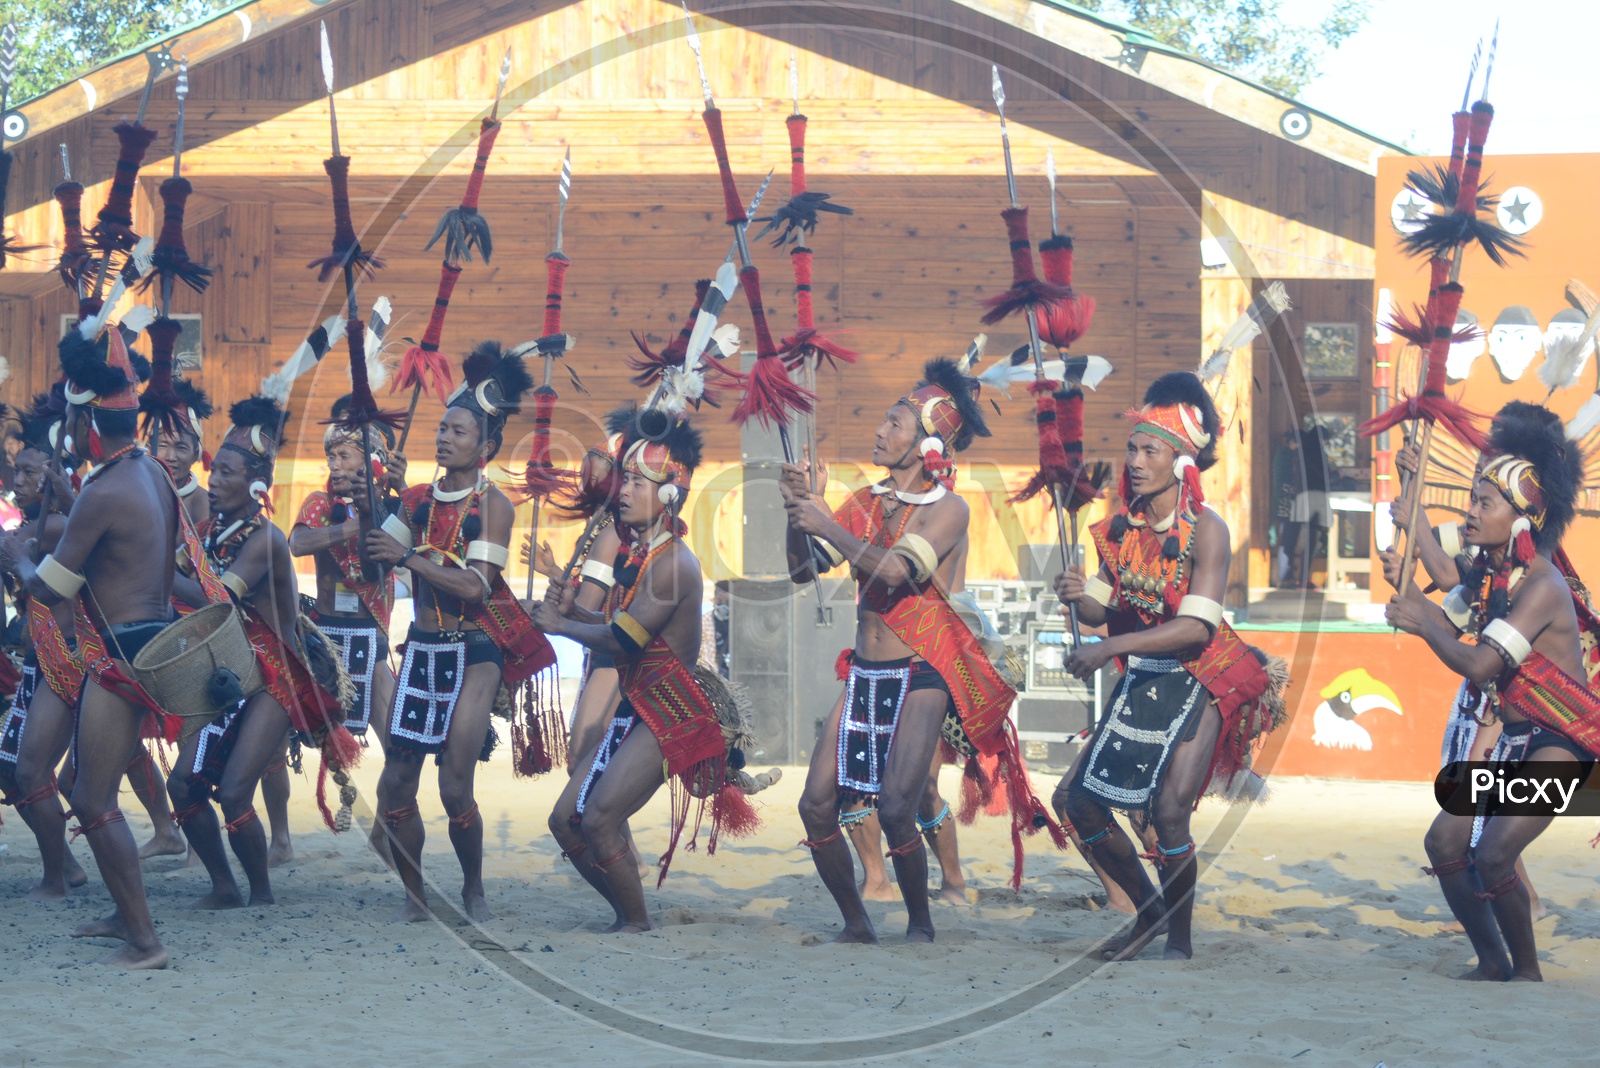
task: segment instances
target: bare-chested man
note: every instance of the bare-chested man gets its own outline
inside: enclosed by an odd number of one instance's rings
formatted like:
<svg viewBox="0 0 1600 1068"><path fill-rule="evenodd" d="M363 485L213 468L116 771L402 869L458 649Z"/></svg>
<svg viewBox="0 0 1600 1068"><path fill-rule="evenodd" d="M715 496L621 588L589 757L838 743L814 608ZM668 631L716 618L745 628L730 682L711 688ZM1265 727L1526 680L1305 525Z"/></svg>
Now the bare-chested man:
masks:
<svg viewBox="0 0 1600 1068"><path fill-rule="evenodd" d="M500 451L506 422L533 383L519 357L488 341L477 346L463 365L465 382L450 399L435 435L435 459L443 473L436 483L409 488L402 497L402 510L366 536L369 556L387 567L407 566L415 581L416 616L408 635L388 723L389 737L379 788L394 861L407 894L395 920L418 921L429 918L420 864L426 831L416 800L425 758L437 756L440 798L448 816L449 835L461 868L463 909L475 920L491 918L482 886L483 822L473 790L477 763L488 758L494 737L490 716L502 684L512 688L555 662L554 651L503 581L515 511L509 499L484 476L484 468Z"/></svg>
<svg viewBox="0 0 1600 1068"><path fill-rule="evenodd" d="M633 533L617 516L622 475L621 461L634 426L638 406L630 401L606 415L607 438L587 450L581 464L579 483L567 514L590 522L598 514L601 525L587 546L577 577L564 576L546 542L535 551L529 538L524 539L524 560L552 582L577 581L575 604L584 611L599 612L615 580L614 563ZM605 653L588 649L585 673L571 719L567 751L568 777L586 774L622 700L615 661ZM644 875L647 870L625 820L621 831Z"/></svg>
<svg viewBox="0 0 1600 1068"><path fill-rule="evenodd" d="M1180 371L1157 378L1147 390L1128 441L1121 492L1123 508L1091 529L1103 566L1092 581L1076 566L1057 578L1056 591L1064 604L1076 604L1082 624L1108 627L1109 638L1081 645L1067 656L1066 670L1087 680L1113 657L1126 666L1095 732L1055 794L1055 804L1104 874L1136 906L1136 920L1127 938L1107 951L1116 959L1132 959L1165 928L1167 960L1192 957L1191 922L1198 859L1188 825L1195 804L1215 775L1224 783L1244 768L1255 730L1240 728L1271 683L1260 657L1241 642L1221 617L1231 553L1228 529L1217 513L1205 506L1198 473L1214 464L1220 422L1210 396L1195 374ZM1151 884L1132 841L1111 816L1117 808L1155 826L1160 891Z"/></svg>
<svg viewBox="0 0 1600 1068"><path fill-rule="evenodd" d="M1401 630L1421 636L1441 661L1479 690L1491 693L1491 709L1504 724L1488 760L1508 774L1531 762L1567 765L1600 757L1600 700L1591 689L1581 634L1600 630L1600 620L1577 597L1565 574L1550 559L1572 519L1582 478L1582 457L1575 443L1565 440L1561 419L1539 406L1514 401L1496 414L1487 458L1475 482L1461 535L1477 552L1466 579L1440 607L1424 597L1413 583L1390 601L1386 618ZM1522 852L1550 823L1554 815L1455 815L1443 811L1431 826L1424 843L1446 900L1471 941L1479 962L1463 979L1540 981L1530 898L1514 867ZM1386 575L1392 585L1399 582L1399 559L1392 553L1385 555ZM1464 632L1476 635L1476 642L1461 641Z"/></svg>
<svg viewBox="0 0 1600 1068"><path fill-rule="evenodd" d="M144 890L135 842L116 803L121 778L140 742L140 724L153 710L146 695L131 680L130 661L169 623L179 505L165 470L137 441L136 379L119 333L114 328L89 341L74 329L61 342L60 351L71 415L68 421L73 440L88 442L89 455L101 465L85 480L55 551L33 565L20 539L10 534L0 539L0 566L16 570L33 599L49 607L78 597L88 626L77 634L88 674L79 710L75 747L77 772L69 800L116 905L116 917L79 927L78 935L122 937L125 944L104 961L129 968L164 968L168 956L155 931Z"/></svg>
<svg viewBox="0 0 1600 1068"><path fill-rule="evenodd" d="M246 905L224 852L211 796L220 804L231 846L245 872L250 888L248 905L273 904L267 839L253 805L257 782L283 754L292 728L313 736L341 714L335 699L313 679L300 626L297 581L286 537L265 516L285 413L272 401L259 396L234 404L230 411L231 427L212 465L208 490L210 514L198 531L206 569L237 602L267 685L237 709L225 713L184 743L168 783L179 822L212 881L212 889L192 905L199 909L227 909ZM194 577L179 576L179 593L198 608L216 596Z"/></svg>
<svg viewBox="0 0 1600 1068"><path fill-rule="evenodd" d="M700 434L685 421L648 408L640 414L637 435L625 454L617 518L633 533L631 549L615 558L614 583L598 613L579 607L572 587L553 587L534 617L546 632L566 636L616 663L622 699L588 761L570 779L549 818L549 827L564 855L614 910L612 931L641 932L652 928L638 867L623 833L625 824L671 777L675 799L669 842L660 862L663 879L694 802L680 790L703 798L720 790L727 748L713 708L692 672L702 645L702 574L699 562L682 537L680 516L701 452Z"/></svg>
<svg viewBox="0 0 1600 1068"><path fill-rule="evenodd" d="M387 570L374 582L363 571L358 535L368 506L368 482L360 433L332 423L323 436L328 472L327 490L314 491L304 500L289 536L290 551L296 556L312 556L316 567L317 595L311 617L337 647L356 690L352 707L346 709L345 727L364 740L370 727L382 752L387 749L389 712L395 693L395 677L389 663L389 625L395 597L394 573ZM370 432L374 465L382 469L379 480L404 492L405 457L392 454L392 431L378 426ZM369 835L370 845L382 856L388 858L388 836L376 819ZM348 395L333 404L332 419L339 419L348 408ZM377 812L386 807L380 795Z"/></svg>
<svg viewBox="0 0 1600 1068"><path fill-rule="evenodd" d="M919 802L924 800L943 732L963 748L1000 755L1009 768L1014 835L1048 821L1030 788L1007 717L1014 695L948 601L964 582L969 513L965 501L950 492L951 456L988 432L972 381L951 360L930 360L918 388L889 407L874 439L873 461L889 471L885 480L856 493L835 513L809 492L805 470L786 464L780 485L789 515L788 553L791 576L798 584L847 560L860 586L857 633L844 694L834 706L812 758L799 810L817 868L846 920L838 941L876 943L877 936L862 900L840 824L840 802L874 799L909 918L906 941L925 942L935 938L928 896L927 852L919 827ZM920 820L930 824L940 813L926 811Z"/></svg>

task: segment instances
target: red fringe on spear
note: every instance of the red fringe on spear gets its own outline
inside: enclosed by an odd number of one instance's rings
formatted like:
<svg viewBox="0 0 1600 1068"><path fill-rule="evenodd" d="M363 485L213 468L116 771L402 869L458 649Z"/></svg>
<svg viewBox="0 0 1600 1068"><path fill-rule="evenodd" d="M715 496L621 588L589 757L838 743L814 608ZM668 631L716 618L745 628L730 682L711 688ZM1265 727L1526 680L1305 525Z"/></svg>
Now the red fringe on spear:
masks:
<svg viewBox="0 0 1600 1068"><path fill-rule="evenodd" d="M558 396L551 383L554 361L572 349L575 340L561 331L565 278L571 262L564 252L564 217L571 184L570 150L563 159L558 188L558 217L554 247L545 259L547 280L543 334L535 343L535 351L544 359L543 383L534 390L534 429L532 447L520 487L522 497L533 504L529 543L537 545L540 513L543 503L553 495L573 493L578 482L574 473L554 467L550 449L550 428ZM529 777L546 773L567 761L567 731L554 675L527 679L515 693L512 731L513 771L519 777ZM532 599L534 570L530 565L527 580L527 598ZM509 71L509 52L502 76Z"/></svg>

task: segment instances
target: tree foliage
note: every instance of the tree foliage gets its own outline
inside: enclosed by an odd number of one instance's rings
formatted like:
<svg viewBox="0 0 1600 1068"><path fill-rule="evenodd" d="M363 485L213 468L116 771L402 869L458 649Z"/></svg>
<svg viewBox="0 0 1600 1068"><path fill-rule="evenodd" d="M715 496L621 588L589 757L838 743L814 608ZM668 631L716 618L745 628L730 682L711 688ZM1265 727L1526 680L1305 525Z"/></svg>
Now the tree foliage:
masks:
<svg viewBox="0 0 1600 1068"><path fill-rule="evenodd" d="M17 72L10 99L13 104L38 96L83 74L108 59L133 50L176 29L230 6L229 0L0 0L0 22L13 22L18 32Z"/></svg>
<svg viewBox="0 0 1600 1068"><path fill-rule="evenodd" d="M1162 42L1293 96L1318 76L1321 59L1365 26L1370 15L1368 0L1336 0L1328 16L1317 26L1295 25L1283 20L1280 0L1072 0L1080 7L1123 19Z"/></svg>

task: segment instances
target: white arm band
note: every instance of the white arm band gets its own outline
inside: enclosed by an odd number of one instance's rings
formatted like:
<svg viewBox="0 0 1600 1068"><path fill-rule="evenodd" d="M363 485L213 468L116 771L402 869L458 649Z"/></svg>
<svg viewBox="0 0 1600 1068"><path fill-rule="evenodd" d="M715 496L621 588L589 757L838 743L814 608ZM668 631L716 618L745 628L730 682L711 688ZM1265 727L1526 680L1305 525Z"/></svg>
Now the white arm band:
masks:
<svg viewBox="0 0 1600 1068"><path fill-rule="evenodd" d="M1531 643L1504 618L1498 618L1490 622L1481 632L1481 638L1493 644L1513 667L1519 667L1531 652Z"/></svg>
<svg viewBox="0 0 1600 1068"><path fill-rule="evenodd" d="M1435 528L1439 543L1441 547L1447 555L1453 558L1461 554L1464 548L1460 533L1460 526L1456 523L1447 523Z"/></svg>
<svg viewBox="0 0 1600 1068"><path fill-rule="evenodd" d="M504 570L509 560L509 548L487 540L477 540L469 543L466 548L464 558L466 562L480 561Z"/></svg>
<svg viewBox="0 0 1600 1068"><path fill-rule="evenodd" d="M396 540L403 548L408 549L414 547L414 538L408 525L398 514L392 514L385 519L379 528Z"/></svg>
<svg viewBox="0 0 1600 1068"><path fill-rule="evenodd" d="M808 539L811 551L811 563L814 571L820 574L829 571L843 563L845 558L842 553L829 543L819 538L813 537Z"/></svg>
<svg viewBox="0 0 1600 1068"><path fill-rule="evenodd" d="M222 585L234 594L238 599L243 600L247 598L249 593L249 584L238 575L230 570L225 572L220 578Z"/></svg>
<svg viewBox="0 0 1600 1068"><path fill-rule="evenodd" d="M55 560L52 554L44 557L37 566L36 573L41 582L64 600L69 600L77 594L86 581L85 576L72 571Z"/></svg>
<svg viewBox="0 0 1600 1068"><path fill-rule="evenodd" d="M903 557L910 567L913 580L918 583L926 582L936 571L938 563L937 555L930 543L919 535L913 534L904 534L890 551Z"/></svg>
<svg viewBox="0 0 1600 1068"><path fill-rule="evenodd" d="M1113 586L1097 575L1089 577L1085 583L1084 596L1104 607L1110 607L1115 592Z"/></svg>
<svg viewBox="0 0 1600 1068"><path fill-rule="evenodd" d="M580 575L582 579L594 582L608 589L615 585L614 566L597 560L586 559L580 570Z"/></svg>
<svg viewBox="0 0 1600 1068"><path fill-rule="evenodd" d="M1448 619L1457 630L1464 632L1471 621L1471 606L1466 596L1464 585L1457 585L1445 597L1441 606Z"/></svg>
<svg viewBox="0 0 1600 1068"><path fill-rule="evenodd" d="M1218 602L1209 598L1190 594L1181 598L1176 614L1179 617L1190 617L1199 619L1214 629L1220 625L1223 619L1223 606Z"/></svg>

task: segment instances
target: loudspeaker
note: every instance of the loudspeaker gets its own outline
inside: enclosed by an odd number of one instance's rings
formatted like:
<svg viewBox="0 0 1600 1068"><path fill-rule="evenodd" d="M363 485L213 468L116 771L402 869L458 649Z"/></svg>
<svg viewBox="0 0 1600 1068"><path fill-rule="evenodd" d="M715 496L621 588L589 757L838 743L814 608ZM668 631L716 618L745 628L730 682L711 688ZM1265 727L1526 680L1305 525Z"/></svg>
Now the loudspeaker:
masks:
<svg viewBox="0 0 1600 1068"><path fill-rule="evenodd" d="M1026 583L1053 583L1055 576L1062 571L1058 546L1051 544L1030 544L1018 546L1018 571L1020 580Z"/></svg>
<svg viewBox="0 0 1600 1068"><path fill-rule="evenodd" d="M753 579L788 579L787 544L788 526L787 515L778 486L781 475L781 461L752 461L744 463L743 486L743 576Z"/></svg>
<svg viewBox="0 0 1600 1068"><path fill-rule="evenodd" d="M855 633L854 582L847 576L823 579L824 598L830 625L818 627L814 589L808 584L798 587L788 580L733 580L730 584L730 680L745 690L753 708L755 748L749 755L751 763L804 764L809 760L819 729L840 693L832 665L841 649L853 646Z"/></svg>

